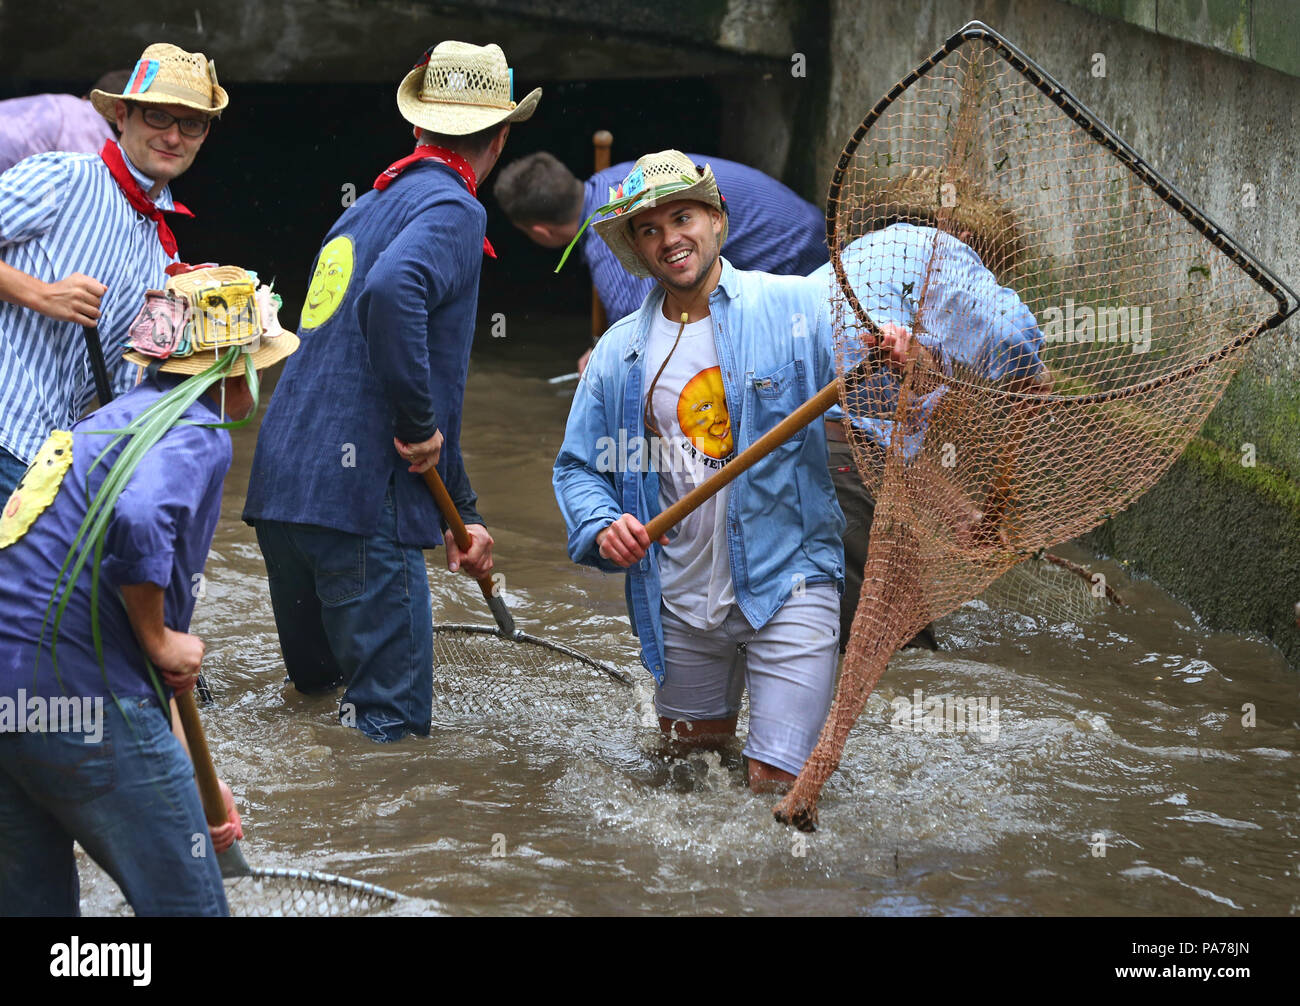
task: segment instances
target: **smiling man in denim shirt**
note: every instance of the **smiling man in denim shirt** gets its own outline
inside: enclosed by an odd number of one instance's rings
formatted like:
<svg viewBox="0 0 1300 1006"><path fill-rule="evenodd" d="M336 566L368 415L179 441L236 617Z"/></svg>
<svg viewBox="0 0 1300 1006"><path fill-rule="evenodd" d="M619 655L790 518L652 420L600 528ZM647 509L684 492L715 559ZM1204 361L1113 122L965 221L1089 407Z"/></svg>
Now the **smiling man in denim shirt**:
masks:
<svg viewBox="0 0 1300 1006"><path fill-rule="evenodd" d="M815 743L831 701L838 647L838 592L843 583L842 517L828 473L826 440L820 426L804 430L741 476L657 543L650 542L643 524L742 451L836 375L824 288L805 279L737 271L720 254L729 221L711 170L672 150L643 156L613 195L613 213L594 225L629 272L658 281L638 311L615 324L600 341L576 393L553 480L574 561L609 571L626 570L629 617L641 641L642 659L657 681L656 704L662 731L690 744L716 744L734 734L743 688L750 690L749 781L754 789L777 789L795 778Z"/></svg>

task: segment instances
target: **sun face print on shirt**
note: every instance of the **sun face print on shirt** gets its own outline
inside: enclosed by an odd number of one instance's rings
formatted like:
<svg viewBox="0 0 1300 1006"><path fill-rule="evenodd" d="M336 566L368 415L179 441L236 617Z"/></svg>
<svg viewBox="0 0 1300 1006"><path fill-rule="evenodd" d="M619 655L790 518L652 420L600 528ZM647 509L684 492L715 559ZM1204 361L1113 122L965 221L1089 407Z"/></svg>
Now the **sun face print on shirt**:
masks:
<svg viewBox="0 0 1300 1006"><path fill-rule="evenodd" d="M734 453L734 444L720 368L715 366L698 373L687 382L678 398L677 411L678 423L683 435L705 462L711 458L714 463L709 467L720 467Z"/></svg>
<svg viewBox="0 0 1300 1006"><path fill-rule="evenodd" d="M311 329L319 326L330 318L344 298L350 281L354 262L352 241L347 235L341 235L328 242L322 249L307 293L300 323L300 329Z"/></svg>

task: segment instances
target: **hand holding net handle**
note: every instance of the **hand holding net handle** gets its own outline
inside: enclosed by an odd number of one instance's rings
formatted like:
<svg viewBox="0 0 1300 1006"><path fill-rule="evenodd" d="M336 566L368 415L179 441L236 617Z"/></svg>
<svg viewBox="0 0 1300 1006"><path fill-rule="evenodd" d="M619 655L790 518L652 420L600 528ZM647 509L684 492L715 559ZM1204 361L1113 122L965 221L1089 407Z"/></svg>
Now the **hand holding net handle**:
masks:
<svg viewBox="0 0 1300 1006"><path fill-rule="evenodd" d="M191 689L174 697L189 748L206 820L209 825L216 827L226 823L227 813L220 790L218 778L200 719L194 693Z"/></svg>
<svg viewBox="0 0 1300 1006"><path fill-rule="evenodd" d="M201 722L193 689L174 696L179 717L189 749L206 821L211 827L219 827L227 822L228 816L215 767ZM218 861L223 878L250 875L251 871L236 840L225 852L219 854Z"/></svg>
<svg viewBox="0 0 1300 1006"><path fill-rule="evenodd" d="M710 478L702 483L644 526L652 543L684 519L715 494L823 414L838 402L842 380L837 379L829 383Z"/></svg>
<svg viewBox="0 0 1300 1006"><path fill-rule="evenodd" d="M472 545L468 531L435 467L429 467L422 475L460 550L467 553ZM498 593L491 574L484 574L477 582L499 628L503 634L513 637L517 631L514 620L503 599Z"/></svg>

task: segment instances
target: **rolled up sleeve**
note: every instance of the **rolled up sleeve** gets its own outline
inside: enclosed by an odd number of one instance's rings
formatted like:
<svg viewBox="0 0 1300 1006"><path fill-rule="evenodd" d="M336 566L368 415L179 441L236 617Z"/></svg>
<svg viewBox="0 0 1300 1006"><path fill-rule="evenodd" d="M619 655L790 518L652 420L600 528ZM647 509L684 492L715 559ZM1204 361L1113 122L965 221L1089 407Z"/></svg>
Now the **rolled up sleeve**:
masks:
<svg viewBox="0 0 1300 1006"><path fill-rule="evenodd" d="M600 556L596 540L598 533L622 515L618 493L619 453L615 427L606 414L602 376L607 344L603 339L598 345L587 370L579 384L566 426L565 437L553 469L553 485L558 505L566 524L568 554L574 562L613 572L623 572L622 568Z"/></svg>

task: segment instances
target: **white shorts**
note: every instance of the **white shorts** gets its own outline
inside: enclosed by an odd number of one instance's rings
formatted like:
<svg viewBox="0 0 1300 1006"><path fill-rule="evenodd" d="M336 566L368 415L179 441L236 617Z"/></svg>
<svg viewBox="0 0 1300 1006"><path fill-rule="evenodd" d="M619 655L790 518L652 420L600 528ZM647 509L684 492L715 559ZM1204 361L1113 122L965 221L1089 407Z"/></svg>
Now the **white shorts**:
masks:
<svg viewBox="0 0 1300 1006"><path fill-rule="evenodd" d="M749 729L744 755L797 775L817 741L831 704L839 649L839 595L831 583L805 586L801 596L792 595L760 631L753 628L734 604L721 627L711 630L696 629L661 605L665 650L665 680L654 696L658 715L675 720L728 719L738 715L743 691L747 686L750 698Z"/></svg>

